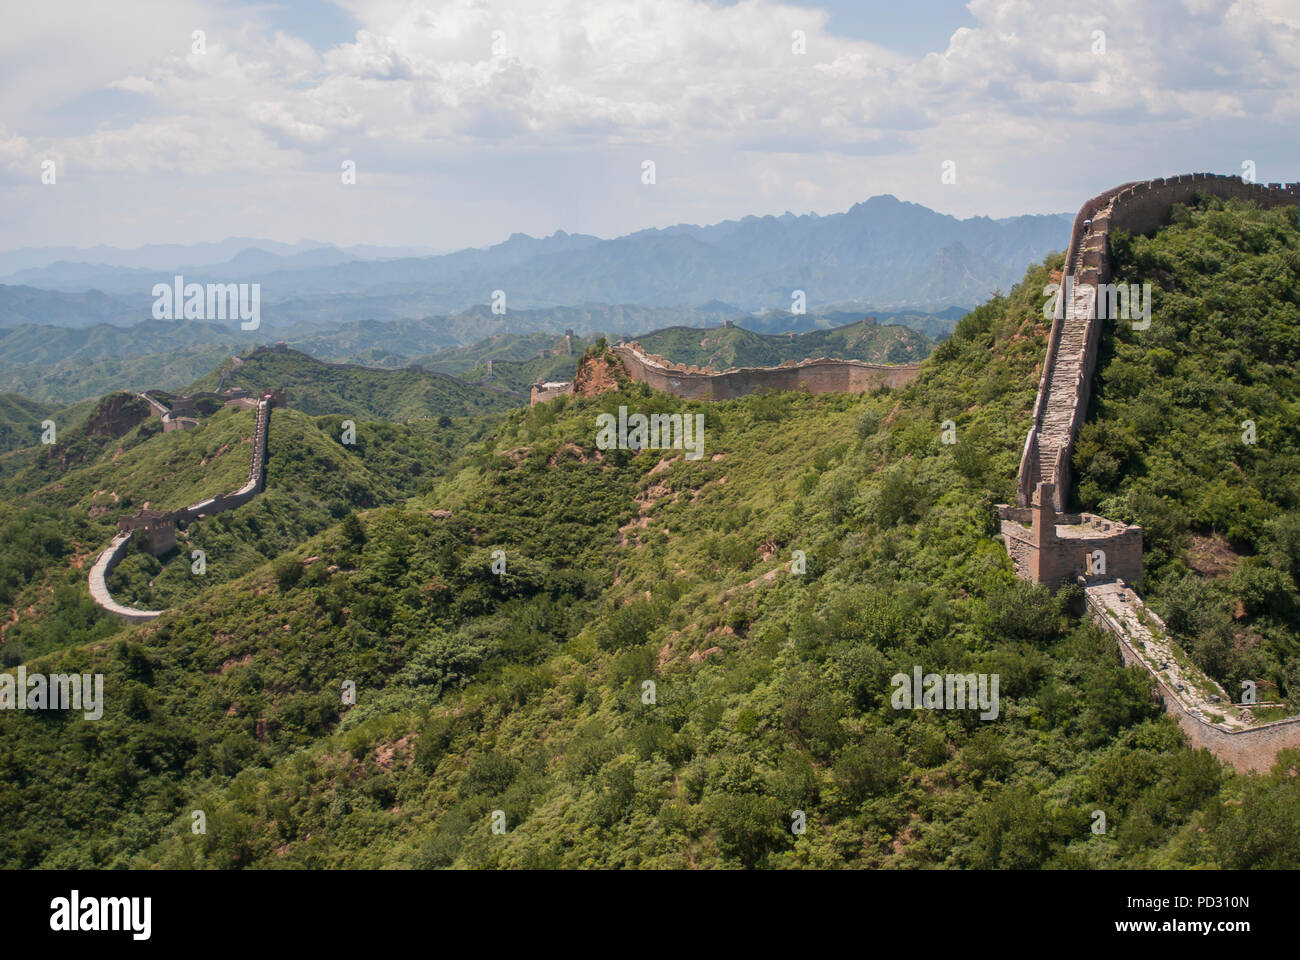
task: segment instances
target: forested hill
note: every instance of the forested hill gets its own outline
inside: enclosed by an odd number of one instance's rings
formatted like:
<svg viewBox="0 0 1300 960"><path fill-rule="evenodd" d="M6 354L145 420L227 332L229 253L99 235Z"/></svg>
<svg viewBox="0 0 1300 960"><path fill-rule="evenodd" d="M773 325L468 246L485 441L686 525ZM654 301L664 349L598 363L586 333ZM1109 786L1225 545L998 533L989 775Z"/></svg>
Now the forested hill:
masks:
<svg viewBox="0 0 1300 960"><path fill-rule="evenodd" d="M252 392L268 387L285 387L292 407L311 415L337 414L371 420L404 421L422 417L463 416L501 411L527 402L527 397L475 386L445 375L409 369L388 370L322 362L298 351L259 349L244 356L225 381L225 388L241 387ZM215 390L223 373L232 368L229 362L192 385L190 392Z"/></svg>
<svg viewBox="0 0 1300 960"><path fill-rule="evenodd" d="M1300 863L1300 757L1284 753L1270 775L1241 776L1185 746L1180 730L1152 698L1147 672L1122 668L1113 638L1070 614L1071 587L1056 596L1014 578L992 506L1011 499L1046 340L1042 290L1061 270L1059 256L1029 270L1022 284L969 314L905 389L858 396L788 393L692 404L623 380L617 391L510 411L410 500L355 509L240 577L203 591L153 623L29 660L29 669L106 673L105 718L0 714L0 861L8 866L399 867L1292 867ZM1150 333L1170 322L1156 343L1121 329L1098 375L1097 410L1079 449L1080 495L1151 527L1153 603L1171 603L1183 569L1205 566L1197 538L1229 544L1210 610L1230 609L1234 631L1277 658L1278 698L1300 705L1280 627L1298 605L1294 492L1300 483L1289 419L1295 376L1284 371L1297 260L1295 213L1217 205L1176 212L1174 225L1153 238L1117 238L1125 276L1159 286ZM704 415L705 456L596 448L596 417L624 405L643 412ZM890 677L924 671L999 675L999 716L982 722L973 711L892 709ZM1204 512L1192 482L1150 496L1178 442L1201 462L1174 466L1245 477L1226 494L1269 505L1258 525L1229 530L1242 511ZM1243 454L1216 424L1255 411L1262 441ZM1130 422L1143 394L1167 417L1188 416L1175 433ZM1212 332L1220 317L1242 324L1226 357L1211 361ZM368 464L401 441L379 435L359 461ZM206 811L207 834L190 832L192 810ZM954 421L957 443L942 443L943 421ZM1107 832L1093 834L1094 810L1106 812ZM806 833L791 832L794 810L806 815Z"/></svg>
<svg viewBox="0 0 1300 960"><path fill-rule="evenodd" d="M656 331L636 338L644 349L675 363L713 366L718 371L729 367L774 366L788 360L797 361L821 357L891 363L914 362L924 358L934 344L930 338L904 326L881 326L871 317L844 326L795 334L760 334L736 325L706 328L674 327Z"/></svg>
<svg viewBox="0 0 1300 960"><path fill-rule="evenodd" d="M1138 332L1126 321L1110 321L1099 357L1094 402L1073 454L1079 506L1144 527L1148 594L1195 661L1232 692L1245 680L1261 681L1260 700L1273 700L1282 689L1300 706L1300 523L1300 251L1294 208L1260 209L1216 199L1176 209L1170 225L1149 237L1112 236L1115 278L1154 284L1151 328Z"/></svg>
<svg viewBox="0 0 1300 960"><path fill-rule="evenodd" d="M40 424L55 408L15 394L0 394L0 453L19 447L32 445L40 441L41 430Z"/></svg>
<svg viewBox="0 0 1300 960"><path fill-rule="evenodd" d="M254 413L229 407L201 419L197 429L164 433L143 402L129 394L113 394L82 412L78 407L52 413L59 428L59 443L14 450L1 460L7 472L0 479L0 609L10 611L0 630L0 659L6 669L45 653L94 642L123 633L124 624L93 606L85 585L91 562L116 533L116 521L145 507L174 509L238 487L247 475ZM173 606L198 597L215 586L247 574L356 510L402 501L430 485L433 478L452 469L465 445L491 427L494 418L420 420L405 424L355 420L355 443L342 444L342 416L310 417L298 410L277 410L269 439L264 492L240 509L194 521L178 534L178 549L156 559L134 545L109 579L113 596L147 609ZM208 558L205 575L192 576L190 550L202 549Z"/></svg>

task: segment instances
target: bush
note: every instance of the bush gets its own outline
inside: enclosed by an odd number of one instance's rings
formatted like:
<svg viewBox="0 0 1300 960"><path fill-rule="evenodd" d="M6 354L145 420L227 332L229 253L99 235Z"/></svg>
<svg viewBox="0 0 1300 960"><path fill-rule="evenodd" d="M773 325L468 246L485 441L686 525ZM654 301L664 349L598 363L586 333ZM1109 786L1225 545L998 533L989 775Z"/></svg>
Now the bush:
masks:
<svg viewBox="0 0 1300 960"><path fill-rule="evenodd" d="M300 560L289 555L274 562L273 569L273 575L278 585L282 591L287 590L296 585L303 575L304 568Z"/></svg>

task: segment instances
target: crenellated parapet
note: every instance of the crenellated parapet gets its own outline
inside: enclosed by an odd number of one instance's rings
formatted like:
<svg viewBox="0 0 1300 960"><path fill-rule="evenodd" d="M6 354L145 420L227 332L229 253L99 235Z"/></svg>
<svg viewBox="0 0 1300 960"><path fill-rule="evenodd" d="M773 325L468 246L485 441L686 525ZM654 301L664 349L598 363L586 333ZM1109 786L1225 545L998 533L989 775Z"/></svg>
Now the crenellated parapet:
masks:
<svg viewBox="0 0 1300 960"><path fill-rule="evenodd" d="M884 364L865 361L822 358L799 361L787 361L775 367L740 367L717 371L710 367L676 364L656 355L648 353L633 340L611 348L620 359L632 380L646 383L655 389L690 399L725 400L765 391L800 391L817 394L828 393L863 393L883 386L900 387L913 380L919 372L920 363Z"/></svg>
<svg viewBox="0 0 1300 960"><path fill-rule="evenodd" d="M1068 514L1072 448L1087 414L1092 380L1104 324L1126 292L1114 285L1110 246L1111 231L1145 234L1165 224L1172 207L1201 194L1252 201L1267 206L1300 206L1300 184L1255 184L1215 174L1194 174L1125 184L1092 198L1080 208L1073 224L1030 427L1022 451L1017 482L1017 506L997 506L1002 538L1019 577L1054 587L1076 582L1084 588L1086 612L1117 637L1125 663L1146 668L1153 676L1167 711L1176 718L1193 747L1204 747L1240 771L1269 769L1279 750L1300 747L1300 717L1260 724L1248 708L1230 703L1227 693L1175 654L1163 622L1146 608L1133 586L1142 583L1142 529L1087 513Z"/></svg>
<svg viewBox="0 0 1300 960"><path fill-rule="evenodd" d="M1017 504L1027 506L1041 481L1054 484L1057 511L1065 510L1072 482L1071 451L1086 415L1108 299L1118 296L1118 290L1099 302L1098 289L1113 280L1109 241L1112 229L1134 234L1147 233L1165 223L1173 205L1190 201L1199 193L1251 201L1267 206L1300 206L1300 183L1266 185L1246 182L1237 177L1200 173L1123 184L1092 198L1080 208L1073 223L1036 400L1018 471Z"/></svg>

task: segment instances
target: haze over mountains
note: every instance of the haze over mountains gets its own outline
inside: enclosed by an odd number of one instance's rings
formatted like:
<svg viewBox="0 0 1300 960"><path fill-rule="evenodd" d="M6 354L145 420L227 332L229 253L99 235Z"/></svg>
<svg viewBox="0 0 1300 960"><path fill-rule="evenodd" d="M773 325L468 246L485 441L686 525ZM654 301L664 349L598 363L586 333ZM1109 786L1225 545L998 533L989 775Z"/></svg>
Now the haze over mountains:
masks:
<svg viewBox="0 0 1300 960"><path fill-rule="evenodd" d="M864 309L931 312L972 305L1019 280L1026 265L1059 248L1068 230L1068 214L960 220L885 194L857 204L844 213L748 217L707 226L684 225L644 230L611 240L560 231L541 239L517 233L498 245L435 256L411 256L408 249L272 243L237 239L185 247L162 245L121 252L110 248L18 250L0 254L0 327L39 322L73 326L134 322L150 318L153 285L181 271L189 283L260 282L263 329L282 334L360 320L387 320L455 313L490 301L494 290L505 290L508 310L623 304L652 308L683 308L715 301L739 314L790 308L793 290L804 290L809 306L856 303Z"/></svg>

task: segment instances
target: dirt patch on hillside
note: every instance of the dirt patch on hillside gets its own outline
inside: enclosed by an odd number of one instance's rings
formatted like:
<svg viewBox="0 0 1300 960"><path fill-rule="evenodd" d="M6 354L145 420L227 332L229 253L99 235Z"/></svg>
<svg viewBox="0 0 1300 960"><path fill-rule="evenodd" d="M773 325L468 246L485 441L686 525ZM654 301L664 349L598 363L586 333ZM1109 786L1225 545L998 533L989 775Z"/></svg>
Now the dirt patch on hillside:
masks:
<svg viewBox="0 0 1300 960"><path fill-rule="evenodd" d="M643 515L649 513L657 504L660 500L673 492L668 486L660 484L655 484L634 496L634 500L638 503L639 513Z"/></svg>
<svg viewBox="0 0 1300 960"><path fill-rule="evenodd" d="M253 656L251 653L238 658L231 658L222 662L219 673L223 675L228 673L232 668L246 666L253 661Z"/></svg>
<svg viewBox="0 0 1300 960"><path fill-rule="evenodd" d="M618 390L617 375L627 375L621 363L611 352L601 356L585 358L581 363L573 381L573 393L578 396L589 397L598 395L605 392Z"/></svg>
<svg viewBox="0 0 1300 960"><path fill-rule="evenodd" d="M405 760L404 766L409 766L410 758L408 749L410 740L406 737L402 737L393 744L383 743L377 746L375 752L375 762L381 767L390 771L393 767L395 754Z"/></svg>
<svg viewBox="0 0 1300 960"><path fill-rule="evenodd" d="M1233 551L1226 538L1217 533L1207 537L1193 535L1188 552L1188 565L1197 575L1210 579L1216 579L1229 575L1241 560L1241 556Z"/></svg>
<svg viewBox="0 0 1300 960"><path fill-rule="evenodd" d="M549 466L554 467L564 460L574 460L581 464L587 464L593 459L597 461L603 460L601 453L597 450L593 457L589 458L581 447L571 442L567 442L560 446L548 461Z"/></svg>
<svg viewBox="0 0 1300 960"><path fill-rule="evenodd" d="M650 518L646 516L642 516L619 528L620 537L619 546L626 546L631 543L638 547L644 544L635 531L639 529L644 529L648 527Z"/></svg>

